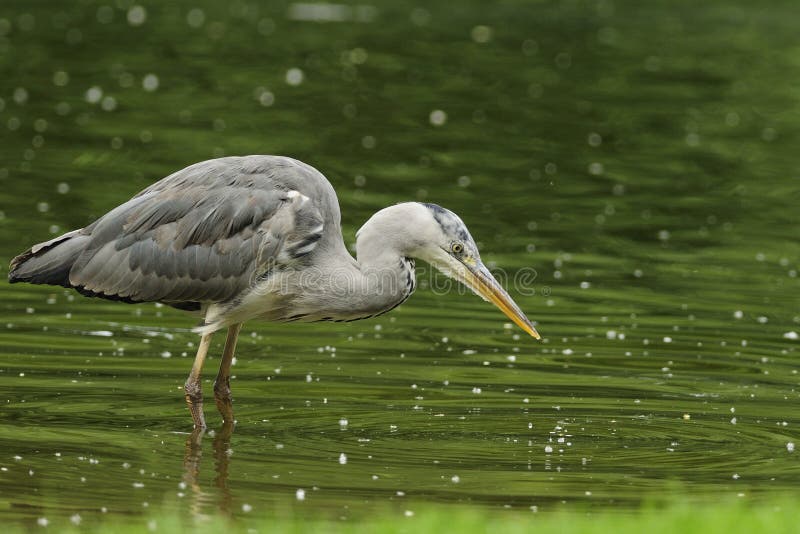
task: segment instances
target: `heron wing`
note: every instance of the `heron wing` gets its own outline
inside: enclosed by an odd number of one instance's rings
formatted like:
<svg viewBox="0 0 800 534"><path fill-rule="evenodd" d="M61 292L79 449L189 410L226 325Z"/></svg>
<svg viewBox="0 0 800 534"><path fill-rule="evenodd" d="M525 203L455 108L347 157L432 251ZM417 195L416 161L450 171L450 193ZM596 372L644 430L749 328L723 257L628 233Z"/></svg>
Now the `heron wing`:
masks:
<svg viewBox="0 0 800 534"><path fill-rule="evenodd" d="M323 234L324 218L315 200L293 188L298 182L291 165L246 166L232 165L224 160L212 160L189 167L154 184L81 231L90 240L69 270L69 284L86 294L127 301L159 301L187 308L197 308L203 302L224 302L239 295L272 269L289 267L304 260L313 250Z"/></svg>

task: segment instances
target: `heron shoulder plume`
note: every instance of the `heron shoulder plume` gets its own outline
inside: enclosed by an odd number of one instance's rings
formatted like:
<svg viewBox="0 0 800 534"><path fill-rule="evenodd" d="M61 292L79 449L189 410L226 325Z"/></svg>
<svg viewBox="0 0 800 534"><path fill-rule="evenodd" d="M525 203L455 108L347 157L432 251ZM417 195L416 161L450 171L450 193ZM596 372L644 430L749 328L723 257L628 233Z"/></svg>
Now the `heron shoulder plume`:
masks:
<svg viewBox="0 0 800 534"><path fill-rule="evenodd" d="M275 156L247 156L215 159L187 166L148 187L88 225L36 245L12 259L8 281L71 287L85 295L130 303L161 302L180 309L200 312L204 324L195 330L202 336L193 368L184 388L195 427L205 428L199 375L214 332L227 327L228 335L214 391L217 405L227 421L231 419L229 372L241 323L253 319L283 322L300 321L346 321L367 318L389 311L407 299L415 289L414 259L425 261L492 303L532 337L540 337L531 323L482 263L476 245L463 221L454 213L438 205L406 202L376 212L357 232L355 259L347 250L342 237L338 199L329 181L315 168L291 158Z"/></svg>

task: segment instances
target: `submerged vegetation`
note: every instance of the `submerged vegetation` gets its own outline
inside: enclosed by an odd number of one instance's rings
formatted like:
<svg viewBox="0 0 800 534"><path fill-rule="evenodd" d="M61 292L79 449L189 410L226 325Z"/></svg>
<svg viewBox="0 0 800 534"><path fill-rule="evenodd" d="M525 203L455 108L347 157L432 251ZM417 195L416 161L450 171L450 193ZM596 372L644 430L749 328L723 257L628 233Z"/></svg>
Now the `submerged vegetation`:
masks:
<svg viewBox="0 0 800 534"><path fill-rule="evenodd" d="M310 534L345 534L361 532L378 532L385 534L489 533L500 532L511 534L535 532L542 534L639 534L643 532L650 534L706 534L710 532L723 532L727 534L751 534L757 532L768 532L772 534L794 534L800 521L800 510L795 499L781 499L752 506L734 502L707 504L674 504L664 507L649 507L623 513L607 510L596 512L567 511L544 513L511 511L491 512L470 507L437 508L424 504L414 510L383 510L372 516L355 521L344 518L326 520L304 516L243 517L236 521L217 515L191 519L168 513L155 514L133 519L116 517L86 525L79 515L51 522L45 518L39 518L36 524L63 533L115 532L121 534L141 531L196 534L227 532L231 533Z"/></svg>

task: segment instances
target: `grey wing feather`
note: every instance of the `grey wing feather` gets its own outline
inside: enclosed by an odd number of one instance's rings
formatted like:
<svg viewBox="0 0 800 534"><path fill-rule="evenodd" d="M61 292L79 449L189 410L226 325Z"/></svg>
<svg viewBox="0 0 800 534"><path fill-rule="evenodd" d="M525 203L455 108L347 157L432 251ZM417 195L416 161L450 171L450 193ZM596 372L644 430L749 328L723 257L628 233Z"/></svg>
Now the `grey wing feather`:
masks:
<svg viewBox="0 0 800 534"><path fill-rule="evenodd" d="M53 282L43 278L36 283L59 283L76 288L85 294L126 301L160 301L183 307L206 302L224 302L246 291L258 279L277 265L290 266L302 264L322 238L326 217L333 219L327 229L337 229L339 224L338 205L331 186L323 176L312 168L290 159L270 156L250 156L206 161L186 168L154 184L85 228L66 235L38 247L46 252L43 257L36 257L36 248L26 253L48 269L60 274L61 282ZM69 255L69 265L60 265L64 258L56 252L62 247ZM15 268L20 268L30 259L23 254ZM80 239L80 247L63 245L74 241ZM14 281L33 281L19 277Z"/></svg>

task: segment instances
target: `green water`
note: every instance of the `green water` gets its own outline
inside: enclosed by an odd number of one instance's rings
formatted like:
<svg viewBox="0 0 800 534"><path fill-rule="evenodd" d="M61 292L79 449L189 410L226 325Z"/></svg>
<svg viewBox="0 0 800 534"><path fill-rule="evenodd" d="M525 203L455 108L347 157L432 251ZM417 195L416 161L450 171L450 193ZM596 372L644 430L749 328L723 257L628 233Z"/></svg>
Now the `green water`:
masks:
<svg viewBox="0 0 800 534"><path fill-rule="evenodd" d="M197 515L286 513L357 520L379 509L412 511L419 503L472 504L497 509L623 508L677 494L708 501L736 498L755 501L794 491L800 483L800 402L798 239L800 107L797 3L622 1L380 3L312 9L283 2L147 2L49 2L5 1L0 12L0 266L30 245L87 223L171 171L213 156L256 153L291 155L322 170L338 190L347 244L372 211L409 198L437 202L462 215L488 263L507 272L506 285L545 338L539 343L510 327L500 312L472 295L431 290L424 275L415 296L389 315L351 324L245 325L231 381L238 423L232 435L221 428L212 402L205 409L214 435L192 436L181 390L198 340L190 331L197 318L169 308L91 300L60 288L0 284L0 520L35 525L37 519L79 516L87 523L110 515L137 521L156 507ZM209 391L224 336L218 336L205 372ZM313 14L344 20L304 21Z"/></svg>

